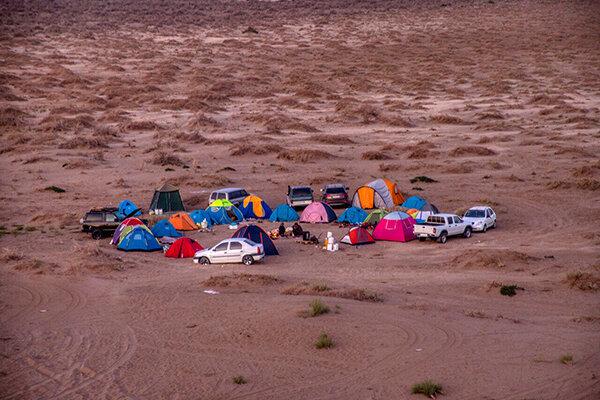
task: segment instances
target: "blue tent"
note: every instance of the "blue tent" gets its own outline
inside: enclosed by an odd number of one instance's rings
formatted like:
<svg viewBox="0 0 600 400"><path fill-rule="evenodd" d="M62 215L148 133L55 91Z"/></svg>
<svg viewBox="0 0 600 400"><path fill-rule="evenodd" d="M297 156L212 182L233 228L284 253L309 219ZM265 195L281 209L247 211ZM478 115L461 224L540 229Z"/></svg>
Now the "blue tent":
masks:
<svg viewBox="0 0 600 400"><path fill-rule="evenodd" d="M203 220L206 220L208 227L211 227L213 223L210 214L206 211L202 209L198 209L200 210L195 210L189 213L189 215L196 224L201 224Z"/></svg>
<svg viewBox="0 0 600 400"><path fill-rule="evenodd" d="M244 198L239 208L243 215L245 219L268 219L272 213L271 209L265 201L259 197L254 195L250 195Z"/></svg>
<svg viewBox="0 0 600 400"><path fill-rule="evenodd" d="M129 251L155 251L162 250L162 246L158 242L156 238L145 227L139 226L135 226L120 242L117 248L120 250Z"/></svg>
<svg viewBox="0 0 600 400"><path fill-rule="evenodd" d="M168 219L164 219L157 222L151 229L154 236L159 238L162 237L171 237L176 238L184 236L179 232L176 229Z"/></svg>
<svg viewBox="0 0 600 400"><path fill-rule="evenodd" d="M277 249L267 233L261 228L255 225L248 225L240 228L233 234L232 238L244 238L249 239L254 242L258 244L262 244L266 255L279 255Z"/></svg>
<svg viewBox="0 0 600 400"><path fill-rule="evenodd" d="M212 223L217 225L226 224L230 224L234 222L239 222L243 220L243 216L241 212L238 208L234 206L228 207L211 207L209 206L206 210L211 219Z"/></svg>
<svg viewBox="0 0 600 400"><path fill-rule="evenodd" d="M435 206L431 204L427 201L419 196L414 195L406 199L404 203L402 203L402 207L405 207L409 209L416 209L422 211L430 211L435 214L439 213L439 210Z"/></svg>
<svg viewBox="0 0 600 400"><path fill-rule="evenodd" d="M338 222L345 222L351 224L358 225L363 223L369 214L361 208L355 207L350 207L343 212L338 219Z"/></svg>
<svg viewBox="0 0 600 400"><path fill-rule="evenodd" d="M299 217L296 211L289 205L284 203L279 205L273 210L271 215L269 219L272 222L287 222L298 221Z"/></svg>
<svg viewBox="0 0 600 400"><path fill-rule="evenodd" d="M124 200L119 203L117 214L117 217L121 220L126 219L124 218L141 216L142 214L141 210L130 200Z"/></svg>

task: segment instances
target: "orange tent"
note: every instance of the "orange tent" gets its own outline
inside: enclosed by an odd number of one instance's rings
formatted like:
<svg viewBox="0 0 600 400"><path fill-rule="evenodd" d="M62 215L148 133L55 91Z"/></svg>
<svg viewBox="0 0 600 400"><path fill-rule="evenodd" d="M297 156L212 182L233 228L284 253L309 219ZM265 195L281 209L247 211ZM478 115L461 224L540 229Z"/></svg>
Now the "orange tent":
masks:
<svg viewBox="0 0 600 400"><path fill-rule="evenodd" d="M404 199L398 188L397 184L385 178L381 179L378 179L358 188L355 193L352 200L352 205L364 209L370 209L377 208L390 209L402 203Z"/></svg>
<svg viewBox="0 0 600 400"><path fill-rule="evenodd" d="M180 212L173 215L169 218L169 222L174 226L176 230L180 231L184 231L197 230L198 227L187 213L183 212Z"/></svg>

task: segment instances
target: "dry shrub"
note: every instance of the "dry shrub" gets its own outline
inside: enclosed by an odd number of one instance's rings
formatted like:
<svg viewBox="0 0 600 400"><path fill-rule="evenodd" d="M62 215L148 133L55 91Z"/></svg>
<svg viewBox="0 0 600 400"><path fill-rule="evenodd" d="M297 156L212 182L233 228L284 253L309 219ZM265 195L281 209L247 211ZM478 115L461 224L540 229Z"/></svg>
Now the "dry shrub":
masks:
<svg viewBox="0 0 600 400"><path fill-rule="evenodd" d="M307 162L322 159L328 159L337 158L337 157L327 152L319 150L307 149L297 149L293 150L287 150L281 151L276 158L296 162Z"/></svg>
<svg viewBox="0 0 600 400"><path fill-rule="evenodd" d="M439 154L439 152L434 150L430 150L426 148L422 147L420 147L410 152L407 158L412 159L436 158Z"/></svg>
<svg viewBox="0 0 600 400"><path fill-rule="evenodd" d="M77 148L82 149L100 149L109 147L103 139L95 138L89 138L78 136L71 139L65 141L61 143L58 147L62 149L75 149Z"/></svg>
<svg viewBox="0 0 600 400"><path fill-rule="evenodd" d="M91 160L87 159L76 159L78 160L74 160L68 161L62 165L63 168L68 169L90 169L98 165Z"/></svg>
<svg viewBox="0 0 600 400"><path fill-rule="evenodd" d="M513 136L508 135L504 135L506 136L484 136L480 138L477 142L478 144L482 144L500 142L509 142L514 140Z"/></svg>
<svg viewBox="0 0 600 400"><path fill-rule="evenodd" d="M481 120L490 120L488 119L497 120L503 119L505 118L503 114L498 111L494 110L491 110L487 112L477 113L476 116Z"/></svg>
<svg viewBox="0 0 600 400"><path fill-rule="evenodd" d="M72 226L77 224L80 217L76 214L72 213L42 213L34 215L29 221L28 225L42 228L55 227L62 229L66 228L68 226Z"/></svg>
<svg viewBox="0 0 600 400"><path fill-rule="evenodd" d="M600 290L600 277L597 276L591 273L586 272L576 271L577 272L568 273L566 277L564 282L572 288L577 288L584 291L596 291Z"/></svg>
<svg viewBox="0 0 600 400"><path fill-rule="evenodd" d="M445 168L446 173L457 174L465 174L473 172L473 168L471 165L465 164L462 164L458 165L452 165Z"/></svg>
<svg viewBox="0 0 600 400"><path fill-rule="evenodd" d="M49 132L63 132L76 131L91 128L94 126L95 120L90 115L80 115L73 118L68 118L53 116L52 115L43 119L40 123L42 130Z"/></svg>
<svg viewBox="0 0 600 400"><path fill-rule="evenodd" d="M497 154L495 151L485 147L479 146L459 146L450 151L449 155L454 157L471 156L491 156Z"/></svg>
<svg viewBox="0 0 600 400"><path fill-rule="evenodd" d="M3 248L0 252L0 261L4 262L8 262L19 261L23 259L25 257L23 253L17 251L17 250L10 248Z"/></svg>
<svg viewBox="0 0 600 400"><path fill-rule="evenodd" d="M132 121L121 124L120 127L122 131L137 131L160 130L165 128L163 126L153 121L144 120L142 121Z"/></svg>
<svg viewBox="0 0 600 400"><path fill-rule="evenodd" d="M315 135L311 135L308 139L311 141L324 144L339 145L354 144L356 142L346 135L334 135L319 134Z"/></svg>
<svg viewBox="0 0 600 400"><path fill-rule="evenodd" d="M219 122L212 118L207 116L202 113L198 113L188 120L187 127L194 129L210 127L217 127L221 125Z"/></svg>
<svg viewBox="0 0 600 400"><path fill-rule="evenodd" d="M559 105L564 103L557 97L550 96L545 94L540 94L542 95L537 95L529 100L528 104L543 105Z"/></svg>
<svg viewBox="0 0 600 400"><path fill-rule="evenodd" d="M69 266L68 273L79 273L88 271L95 272L100 272L121 271L125 270L125 263L122 257L116 255L102 248L98 242L89 242L82 244L76 244L74 247L74 253L78 255L78 262Z"/></svg>
<svg viewBox="0 0 600 400"><path fill-rule="evenodd" d="M600 161L599 161L594 164L581 166L576 168L572 170L572 175L575 177L590 177L595 175L600 172Z"/></svg>
<svg viewBox="0 0 600 400"><path fill-rule="evenodd" d="M14 267L14 269L20 271L25 271L34 272L38 274L42 274L50 272L53 272L59 268L57 264L50 262L45 261L37 258L22 258Z"/></svg>
<svg viewBox="0 0 600 400"><path fill-rule="evenodd" d="M154 165L169 166L184 166L185 164L183 160L177 156L163 151L158 151L154 156L151 161Z"/></svg>
<svg viewBox="0 0 600 400"><path fill-rule="evenodd" d="M402 168L400 164L385 164L381 163L383 164L379 164L379 171L383 172L387 172L396 171Z"/></svg>
<svg viewBox="0 0 600 400"><path fill-rule="evenodd" d="M547 148L554 148L558 149L554 152L555 155L570 154L577 156L593 157L595 155L594 154L581 147L563 147L559 145L553 145L555 144L551 145L544 146Z"/></svg>
<svg viewBox="0 0 600 400"><path fill-rule="evenodd" d="M578 189L585 190L595 191L599 189L600 189L600 181L593 179L585 178L576 181L576 186Z"/></svg>
<svg viewBox="0 0 600 400"><path fill-rule="evenodd" d="M361 157L364 160L387 160L391 158L386 154L380 151L367 151L362 154Z"/></svg>
<svg viewBox="0 0 600 400"><path fill-rule="evenodd" d="M504 268L510 265L527 265L531 262L541 260L538 258L521 252L509 250L504 250L487 249L483 250L468 250L459 256L455 257L452 261L452 265L468 269L487 268Z"/></svg>
<svg viewBox="0 0 600 400"><path fill-rule="evenodd" d="M29 115L25 112L17 108L13 107L3 107L0 111L0 127L5 128L16 128L25 125L26 119Z"/></svg>
<svg viewBox="0 0 600 400"><path fill-rule="evenodd" d="M96 128L93 133L93 136L100 138L102 138L107 141L110 140L114 140L120 137L120 135L118 131L112 127L106 125L102 125L102 126Z"/></svg>
<svg viewBox="0 0 600 400"><path fill-rule="evenodd" d="M42 162L51 162L56 160L52 158L47 156L35 156L33 157L32 157L23 161L23 164L32 164Z"/></svg>
<svg viewBox="0 0 600 400"><path fill-rule="evenodd" d="M241 144L230 147L230 155L233 156L256 155L263 155L268 154L279 153L286 150L282 146L275 144L269 144L265 145L257 144Z"/></svg>
<svg viewBox="0 0 600 400"><path fill-rule="evenodd" d="M310 283L305 281L283 288L279 293L286 295L317 295L329 297L335 297L360 301L377 302L383 302L383 296L379 293L360 288L349 288L335 289L322 284Z"/></svg>
<svg viewBox="0 0 600 400"><path fill-rule="evenodd" d="M232 273L234 274L213 276L202 282L202 285L209 287L236 287L259 286L265 286L277 284L284 281L271 275L240 273Z"/></svg>
<svg viewBox="0 0 600 400"><path fill-rule="evenodd" d="M467 124L465 121L458 117L456 117L444 114L440 114L442 115L435 115L430 117L430 121L433 122L443 124Z"/></svg>

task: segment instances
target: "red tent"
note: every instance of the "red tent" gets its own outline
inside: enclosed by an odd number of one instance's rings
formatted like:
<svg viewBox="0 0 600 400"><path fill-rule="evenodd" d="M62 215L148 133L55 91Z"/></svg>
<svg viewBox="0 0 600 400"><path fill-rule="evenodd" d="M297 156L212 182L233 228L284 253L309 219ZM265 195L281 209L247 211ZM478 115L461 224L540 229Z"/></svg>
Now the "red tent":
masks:
<svg viewBox="0 0 600 400"><path fill-rule="evenodd" d="M183 237L176 240L168 249L165 254L166 257L175 258L192 258L197 251L203 250L203 247L196 241L187 237Z"/></svg>
<svg viewBox="0 0 600 400"><path fill-rule="evenodd" d="M354 227L350 229L347 235L342 238L341 242L343 243L355 245L374 243L375 241L369 232L365 228L361 227Z"/></svg>

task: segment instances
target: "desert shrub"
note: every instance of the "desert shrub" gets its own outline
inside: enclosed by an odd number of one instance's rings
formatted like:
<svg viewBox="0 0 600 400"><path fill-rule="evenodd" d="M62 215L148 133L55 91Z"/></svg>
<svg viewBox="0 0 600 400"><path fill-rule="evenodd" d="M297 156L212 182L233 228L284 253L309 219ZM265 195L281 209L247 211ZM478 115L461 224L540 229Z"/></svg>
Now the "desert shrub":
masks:
<svg viewBox="0 0 600 400"><path fill-rule="evenodd" d="M315 343L315 347L318 349L332 348L334 346L334 342L333 341L326 333L322 332Z"/></svg>
<svg viewBox="0 0 600 400"><path fill-rule="evenodd" d="M504 296L508 296L511 297L516 295L517 294L516 291L518 288L518 286L516 285L504 285L500 287L500 294Z"/></svg>
<svg viewBox="0 0 600 400"><path fill-rule="evenodd" d="M52 185L53 186L49 186L45 188L43 190L50 191L57 193L62 193L66 192L66 190L60 187Z"/></svg>
<svg viewBox="0 0 600 400"><path fill-rule="evenodd" d="M435 115L431 117L430 116L430 121L442 124L465 124L465 121L460 118L443 114L441 115Z"/></svg>
<svg viewBox="0 0 600 400"><path fill-rule="evenodd" d="M28 115L27 113L17 108L13 107L5 107L0 110L0 127L7 128L14 128L19 127L25 124L26 118Z"/></svg>
<svg viewBox="0 0 600 400"><path fill-rule="evenodd" d="M584 291L598 291L600 288L600 278L590 273L586 272L577 271L566 274L565 282L572 288L577 288Z"/></svg>
<svg viewBox="0 0 600 400"><path fill-rule="evenodd" d="M234 376L232 379L233 383L239 385L246 384L247 382L247 381L243 376L239 375L238 376Z"/></svg>
<svg viewBox="0 0 600 400"><path fill-rule="evenodd" d="M566 355L562 355L559 360L562 364L568 365L572 365L573 363L573 356L570 354L564 354Z"/></svg>
<svg viewBox="0 0 600 400"><path fill-rule="evenodd" d="M309 305L309 309L308 314L309 316L314 317L324 314L328 313L330 311L329 307L325 304L319 299L314 299Z"/></svg>
<svg viewBox="0 0 600 400"><path fill-rule="evenodd" d="M78 148L85 149L92 149L107 148L109 147L105 140L100 138L89 138L78 136L60 144L58 148L65 149L74 149Z"/></svg>
<svg viewBox="0 0 600 400"><path fill-rule="evenodd" d="M361 158L364 160L386 160L391 158L386 154L382 152L378 151L367 151L362 154Z"/></svg>
<svg viewBox="0 0 600 400"><path fill-rule="evenodd" d="M314 134L316 135L311 135L308 139L311 141L318 143L336 145L354 144L356 142L346 135L334 135L318 134Z"/></svg>
<svg viewBox="0 0 600 400"><path fill-rule="evenodd" d="M438 181L427 176L417 176L415 177L410 179L410 182L413 183L419 182L430 183L434 183L438 182Z"/></svg>
<svg viewBox="0 0 600 400"><path fill-rule="evenodd" d="M495 151L485 147L479 146L461 146L457 147L450 151L449 155L454 157L467 156L489 156L497 154Z"/></svg>
<svg viewBox="0 0 600 400"><path fill-rule="evenodd" d="M256 155L262 155L267 154L278 153L286 151L283 147L277 144L269 144L265 145L253 144L239 144L230 147L230 156Z"/></svg>
<svg viewBox="0 0 600 400"><path fill-rule="evenodd" d="M379 171L382 172L387 172L396 171L400 169L401 167L401 165L397 164L383 164L383 163L379 165Z"/></svg>
<svg viewBox="0 0 600 400"><path fill-rule="evenodd" d="M4 262L17 261L21 260L24 258L24 254L13 249L9 248L3 248L0 252L0 261ZM0 231L6 231L4 230L6 229L2 230Z"/></svg>
<svg viewBox="0 0 600 400"><path fill-rule="evenodd" d="M202 282L203 285L209 287L224 287L243 286L252 285L263 286L276 284L282 282L282 280L274 276L261 274L235 273L234 274L213 276Z"/></svg>
<svg viewBox="0 0 600 400"><path fill-rule="evenodd" d="M156 165L165 166L183 166L186 164L178 156L162 151L157 152L152 159L152 163Z"/></svg>
<svg viewBox="0 0 600 400"><path fill-rule="evenodd" d="M425 380L425 381L412 385L411 392L413 394L422 394L428 397L433 398L438 394L442 394L442 386L436 383L431 380Z"/></svg>
<svg viewBox="0 0 600 400"><path fill-rule="evenodd" d="M145 121L132 121L121 125L121 129L127 131L139 131L156 130L163 129L163 126L151 121L143 120Z"/></svg>
<svg viewBox="0 0 600 400"><path fill-rule="evenodd" d="M581 179L577 181L576 182L576 186L578 189L595 191L599 189L600 189L600 181L594 179L584 178L586 179Z"/></svg>
<svg viewBox="0 0 600 400"><path fill-rule="evenodd" d="M357 288L349 288L335 289L322 284L311 284L307 282L301 282L281 289L281 293L287 295L316 295L330 297L335 297L356 300L356 301L379 302L383 302L383 296L382 294L365 289Z"/></svg>
<svg viewBox="0 0 600 400"><path fill-rule="evenodd" d="M276 158L295 162L305 162L329 158L336 158L336 156L324 151L319 150L305 149L299 149L295 150L287 150L281 151Z"/></svg>

